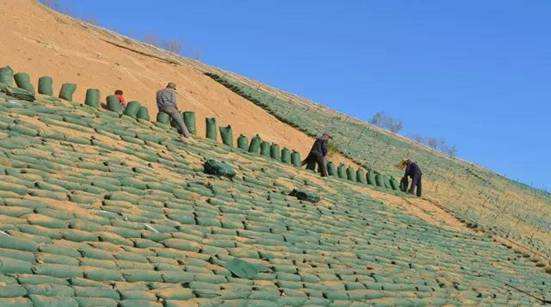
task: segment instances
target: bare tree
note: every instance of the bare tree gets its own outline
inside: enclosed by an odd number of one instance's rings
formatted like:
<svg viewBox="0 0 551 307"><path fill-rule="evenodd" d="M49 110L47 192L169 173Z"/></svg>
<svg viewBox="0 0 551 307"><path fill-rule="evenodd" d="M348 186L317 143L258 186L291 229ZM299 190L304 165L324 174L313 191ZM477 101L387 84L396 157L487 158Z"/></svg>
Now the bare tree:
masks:
<svg viewBox="0 0 551 307"><path fill-rule="evenodd" d="M182 44L180 41L176 40L167 40L162 43L162 48L169 51L177 54L181 54L182 50Z"/></svg>
<svg viewBox="0 0 551 307"><path fill-rule="evenodd" d="M377 112L370 120L369 122L374 125L391 131L392 132L397 133L403 129L403 123L400 121L389 116L382 112Z"/></svg>
<svg viewBox="0 0 551 307"><path fill-rule="evenodd" d="M454 145L449 145L445 139L439 139L432 137L423 137L419 135L411 135L409 138L421 144L423 144L433 149L441 152L446 154L450 157L454 158L457 154L457 147Z"/></svg>

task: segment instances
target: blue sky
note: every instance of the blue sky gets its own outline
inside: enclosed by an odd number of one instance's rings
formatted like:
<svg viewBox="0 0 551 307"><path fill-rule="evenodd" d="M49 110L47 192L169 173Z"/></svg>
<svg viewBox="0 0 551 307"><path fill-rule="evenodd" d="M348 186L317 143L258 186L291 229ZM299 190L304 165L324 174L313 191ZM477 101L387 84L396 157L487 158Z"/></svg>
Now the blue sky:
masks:
<svg viewBox="0 0 551 307"><path fill-rule="evenodd" d="M551 190L551 30L551 1L422 1L418 0L352 1L249 1L145 1L113 0L77 1L60 0L61 5L79 17L96 19L101 25L136 38L153 34L165 39L177 39L194 51L201 50L203 62L240 73L274 86L303 96L367 121L378 110L404 121L404 135L416 134L443 138L458 148L460 158L473 161L507 176L540 188Z"/></svg>

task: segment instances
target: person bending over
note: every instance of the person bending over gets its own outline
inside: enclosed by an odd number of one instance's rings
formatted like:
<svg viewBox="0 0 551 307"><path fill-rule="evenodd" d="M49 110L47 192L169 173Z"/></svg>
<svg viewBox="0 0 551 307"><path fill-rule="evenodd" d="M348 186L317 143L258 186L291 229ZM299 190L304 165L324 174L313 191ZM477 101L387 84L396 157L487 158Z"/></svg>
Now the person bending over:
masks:
<svg viewBox="0 0 551 307"><path fill-rule="evenodd" d="M318 166L318 170L323 178L324 177L328 176L327 169L327 161L326 157L328 152L328 141L332 138L330 134L326 133L316 139L306 159L302 162L302 166L307 165L307 169L315 171L316 163Z"/></svg>
<svg viewBox="0 0 551 307"><path fill-rule="evenodd" d="M167 113L175 124L178 131L181 136L181 141L186 143L186 139L190 138L191 135L184 121L181 113L178 109L177 105L176 90L176 84L170 81L165 88L158 91L156 95L156 99L159 112Z"/></svg>

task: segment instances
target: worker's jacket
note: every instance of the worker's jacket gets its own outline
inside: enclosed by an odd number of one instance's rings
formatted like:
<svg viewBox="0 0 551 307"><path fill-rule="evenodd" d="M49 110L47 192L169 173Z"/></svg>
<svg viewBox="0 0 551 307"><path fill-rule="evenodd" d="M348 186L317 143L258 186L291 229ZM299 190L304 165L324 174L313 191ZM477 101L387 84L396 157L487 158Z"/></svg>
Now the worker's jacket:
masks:
<svg viewBox="0 0 551 307"><path fill-rule="evenodd" d="M415 162L412 162L408 164L405 171L404 177L411 177L412 179L416 177L420 177L422 174L421 170Z"/></svg>
<svg viewBox="0 0 551 307"><path fill-rule="evenodd" d="M327 140L323 139L319 137L320 138L316 138L316 140L313 145L310 151L310 154L316 154L320 155L324 157L326 156L328 151L327 144L328 144Z"/></svg>
<svg viewBox="0 0 551 307"><path fill-rule="evenodd" d="M177 104L176 98L176 94L175 90L169 88L165 88L165 89L160 90L157 92L156 99L157 105L160 110L161 110L167 107L177 107L176 102Z"/></svg>

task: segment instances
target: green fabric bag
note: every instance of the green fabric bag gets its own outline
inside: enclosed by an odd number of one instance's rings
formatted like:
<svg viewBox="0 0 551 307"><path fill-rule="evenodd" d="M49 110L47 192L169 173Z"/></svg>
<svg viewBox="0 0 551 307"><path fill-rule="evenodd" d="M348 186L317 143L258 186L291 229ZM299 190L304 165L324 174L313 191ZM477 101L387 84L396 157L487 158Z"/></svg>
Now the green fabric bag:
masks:
<svg viewBox="0 0 551 307"><path fill-rule="evenodd" d="M231 178L233 178L236 174L232 166L224 162L220 162L213 159L208 159L204 164L204 172L208 174L219 176L223 176Z"/></svg>
<svg viewBox="0 0 551 307"><path fill-rule="evenodd" d="M245 135L241 134L238 138L237 143L239 148L243 150L247 151L249 147L249 143L247 137Z"/></svg>
<svg viewBox="0 0 551 307"><path fill-rule="evenodd" d="M366 175L365 171L361 168L359 168L356 172L356 176L357 180L356 181L360 183L364 184L368 183L366 181Z"/></svg>
<svg viewBox="0 0 551 307"><path fill-rule="evenodd" d="M346 174L346 167L345 165L341 163L338 167L337 169L337 173L338 177L342 179L346 179L347 175Z"/></svg>
<svg viewBox="0 0 551 307"><path fill-rule="evenodd" d="M270 148L270 156L271 158L276 160L280 160L281 156L281 153L280 148L278 144L272 143L272 144Z"/></svg>
<svg viewBox="0 0 551 307"><path fill-rule="evenodd" d="M269 142L265 141L262 141L261 146L261 155L266 157L270 157L271 146Z"/></svg>
<svg viewBox="0 0 551 307"><path fill-rule="evenodd" d="M140 106L137 113L137 119L146 120L144 121L149 121L150 119L147 108L143 106Z"/></svg>
<svg viewBox="0 0 551 307"><path fill-rule="evenodd" d="M206 127L206 138L209 139L216 141L217 139L217 129L216 118L207 118L205 119Z"/></svg>
<svg viewBox="0 0 551 307"><path fill-rule="evenodd" d="M311 192L296 189L292 189L294 190L288 195L298 198L298 199L310 202L315 203L319 202L321 199L318 195Z"/></svg>
<svg viewBox="0 0 551 307"><path fill-rule="evenodd" d="M327 164L327 171L329 176L334 176L338 173L337 172L336 168L333 162L329 161Z"/></svg>
<svg viewBox="0 0 551 307"><path fill-rule="evenodd" d="M350 165L346 170L346 174L347 180L355 182L356 180L356 173L352 167Z"/></svg>
<svg viewBox="0 0 551 307"><path fill-rule="evenodd" d="M188 111L184 111L183 114L184 123L185 123L188 130L192 135L196 135L197 131L196 126L196 117L194 112Z"/></svg>
<svg viewBox="0 0 551 307"><path fill-rule="evenodd" d="M28 91L34 94L35 92L34 88L31 83L30 80L30 76L26 73L15 73L14 77L17 87Z"/></svg>
<svg viewBox="0 0 551 307"><path fill-rule="evenodd" d="M53 96L53 79L49 76L44 76L39 78L38 83L38 93L44 95Z"/></svg>
<svg viewBox="0 0 551 307"><path fill-rule="evenodd" d="M250 145L248 149L249 152L252 153L256 154L260 154L261 150L261 145L262 141L259 135L257 133L251 140Z"/></svg>
<svg viewBox="0 0 551 307"><path fill-rule="evenodd" d="M100 95L100 91L97 89L87 89L86 94L85 101L85 105L87 105L94 108L99 108Z"/></svg>
<svg viewBox="0 0 551 307"><path fill-rule="evenodd" d="M0 83L3 83L9 86L14 86L14 73L13 69L9 66L5 66L5 67L0 68Z"/></svg>
<svg viewBox="0 0 551 307"><path fill-rule="evenodd" d="M301 167L302 162L301 158L301 154L299 152L295 151L294 150L291 154L291 158L292 164L296 167Z"/></svg>
<svg viewBox="0 0 551 307"><path fill-rule="evenodd" d="M220 127L219 129L223 144L233 147L233 140L232 129L231 125L226 126L228 127Z"/></svg>
<svg viewBox="0 0 551 307"><path fill-rule="evenodd" d="M259 273L268 271L268 268L262 265L248 262L237 258L235 258L224 264L224 267L228 270L234 275L240 278L247 279L253 279Z"/></svg>
<svg viewBox="0 0 551 307"><path fill-rule="evenodd" d="M291 153L289 149L285 147L281 150L281 161L286 164L290 164L291 162Z"/></svg>
<svg viewBox="0 0 551 307"><path fill-rule="evenodd" d="M109 95L108 97L107 95L106 101L107 109L114 112L119 113L123 112L122 111L122 106L119 101L118 97L115 95Z"/></svg>
<svg viewBox="0 0 551 307"><path fill-rule="evenodd" d="M70 83L63 83L61 89L60 88L59 98L69 101L73 101L73 95L76 90L77 86L76 84Z"/></svg>
<svg viewBox="0 0 551 307"><path fill-rule="evenodd" d="M162 112L158 112L157 115L156 119L158 123L165 124L170 124L170 115L166 113Z"/></svg>
<svg viewBox="0 0 551 307"><path fill-rule="evenodd" d="M123 114L133 118L136 119L137 117L138 111L140 110L141 106L141 104L137 101L133 101L129 102L123 113Z"/></svg>

